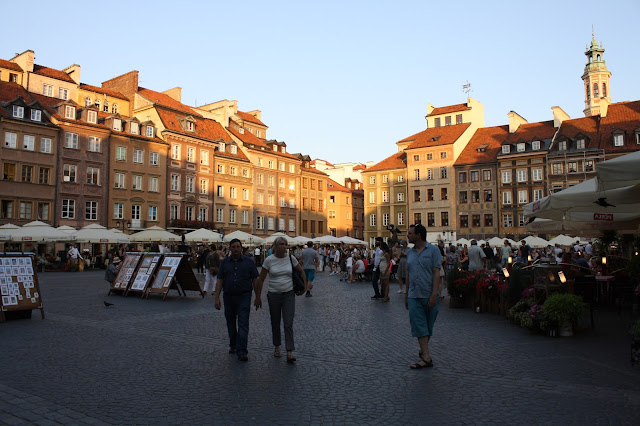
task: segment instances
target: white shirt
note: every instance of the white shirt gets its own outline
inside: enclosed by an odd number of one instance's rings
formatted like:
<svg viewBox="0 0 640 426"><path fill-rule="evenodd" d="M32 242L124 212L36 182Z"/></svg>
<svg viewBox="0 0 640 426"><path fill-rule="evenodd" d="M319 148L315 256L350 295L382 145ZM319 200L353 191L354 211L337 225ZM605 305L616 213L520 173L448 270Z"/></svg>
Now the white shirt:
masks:
<svg viewBox="0 0 640 426"><path fill-rule="evenodd" d="M263 263L262 268L268 270L268 291L275 293L283 293L293 290L292 269L291 262L294 268L298 263L297 259L292 254L290 262L288 255L283 258L277 258L274 254L267 257Z"/></svg>
<svg viewBox="0 0 640 426"><path fill-rule="evenodd" d="M590 242L586 245L585 250L585 252L590 255L593 255L593 247L591 243Z"/></svg>
<svg viewBox="0 0 640 426"><path fill-rule="evenodd" d="M76 247L72 247L69 251L69 253L70 257L75 259L79 257L81 255Z"/></svg>

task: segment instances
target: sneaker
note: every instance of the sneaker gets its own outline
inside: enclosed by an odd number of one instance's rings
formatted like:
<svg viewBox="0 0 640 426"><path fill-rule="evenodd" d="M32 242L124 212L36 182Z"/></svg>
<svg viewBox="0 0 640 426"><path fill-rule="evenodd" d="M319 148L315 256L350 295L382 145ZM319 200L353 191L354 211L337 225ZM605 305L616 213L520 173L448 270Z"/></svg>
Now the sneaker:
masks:
<svg viewBox="0 0 640 426"><path fill-rule="evenodd" d="M312 297L312 294L309 292L307 292L306 295L306 297Z"/></svg>
<svg viewBox="0 0 640 426"><path fill-rule="evenodd" d="M404 291L402 290L398 290L397 293L400 294L404 293Z"/></svg>

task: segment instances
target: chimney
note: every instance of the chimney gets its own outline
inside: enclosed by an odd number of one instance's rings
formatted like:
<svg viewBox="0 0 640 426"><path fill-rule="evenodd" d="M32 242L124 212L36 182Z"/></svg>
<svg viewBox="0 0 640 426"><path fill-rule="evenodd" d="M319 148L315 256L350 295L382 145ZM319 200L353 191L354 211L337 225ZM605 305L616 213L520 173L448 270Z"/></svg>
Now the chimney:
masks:
<svg viewBox="0 0 640 426"><path fill-rule="evenodd" d="M35 54L33 50L27 50L22 53L15 56L9 62L15 63L21 67L25 72L33 72L34 68L34 64Z"/></svg>
<svg viewBox="0 0 640 426"><path fill-rule="evenodd" d="M138 91L138 84L139 72L135 70L120 76L114 77L113 79L106 81L102 83L102 88L113 90L118 92L124 95L131 102L133 102L135 93Z"/></svg>
<svg viewBox="0 0 640 426"><path fill-rule="evenodd" d="M566 120L570 119L570 117L561 107L557 106L552 106L554 107L551 107L553 114L554 126L555 128L559 128L561 124L564 120Z"/></svg>
<svg viewBox="0 0 640 426"><path fill-rule="evenodd" d="M176 101L181 103L181 87L177 87L170 89L163 92L162 93L170 97Z"/></svg>
<svg viewBox="0 0 640 426"><path fill-rule="evenodd" d="M81 70L81 66L76 64L74 64L64 69L63 72L67 73L74 81L76 84L80 84L81 79L80 78Z"/></svg>
<svg viewBox="0 0 640 426"><path fill-rule="evenodd" d="M431 114L431 113L435 108L433 104L428 103L427 106L427 115Z"/></svg>
<svg viewBox="0 0 640 426"><path fill-rule="evenodd" d="M252 110L254 111L250 111L247 113L253 116L259 120L261 120L261 111L259 110Z"/></svg>
<svg viewBox="0 0 640 426"><path fill-rule="evenodd" d="M603 97L599 99L600 117L604 119L607 115L608 109L608 105L609 107L610 103L608 99Z"/></svg>
<svg viewBox="0 0 640 426"><path fill-rule="evenodd" d="M508 115L509 123L509 133L514 133L522 124L526 124L529 122L528 121L514 111L510 111L507 115Z"/></svg>

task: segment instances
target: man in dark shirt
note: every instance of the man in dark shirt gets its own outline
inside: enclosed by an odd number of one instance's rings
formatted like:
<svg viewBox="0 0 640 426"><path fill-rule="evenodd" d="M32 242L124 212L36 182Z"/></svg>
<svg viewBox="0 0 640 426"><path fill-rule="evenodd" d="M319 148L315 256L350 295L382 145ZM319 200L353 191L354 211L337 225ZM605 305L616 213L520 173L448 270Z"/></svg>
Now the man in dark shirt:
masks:
<svg viewBox="0 0 640 426"><path fill-rule="evenodd" d="M220 293L224 289L224 308L230 342L229 347L229 353L236 353L240 361L248 361L247 352L250 313L252 290L258 294L257 287L257 279L259 275L254 261L243 254L242 242L238 239L233 239L230 244L231 255L225 258L220 264L215 292L215 308L219 310L221 306Z"/></svg>
<svg viewBox="0 0 640 426"><path fill-rule="evenodd" d="M520 252L520 256L521 260L524 265L528 265L529 262L530 248L527 244L525 240L523 240L522 239L520 249L519 247Z"/></svg>

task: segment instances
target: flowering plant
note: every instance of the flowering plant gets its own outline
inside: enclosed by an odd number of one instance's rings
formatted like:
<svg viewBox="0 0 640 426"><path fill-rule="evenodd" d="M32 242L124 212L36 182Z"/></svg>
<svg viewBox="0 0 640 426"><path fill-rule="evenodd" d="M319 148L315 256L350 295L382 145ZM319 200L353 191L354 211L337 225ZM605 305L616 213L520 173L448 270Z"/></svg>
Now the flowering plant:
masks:
<svg viewBox="0 0 640 426"><path fill-rule="evenodd" d="M477 283L477 287L479 292L487 296L496 296L508 286L504 283L501 283L497 275L492 274L480 279Z"/></svg>

